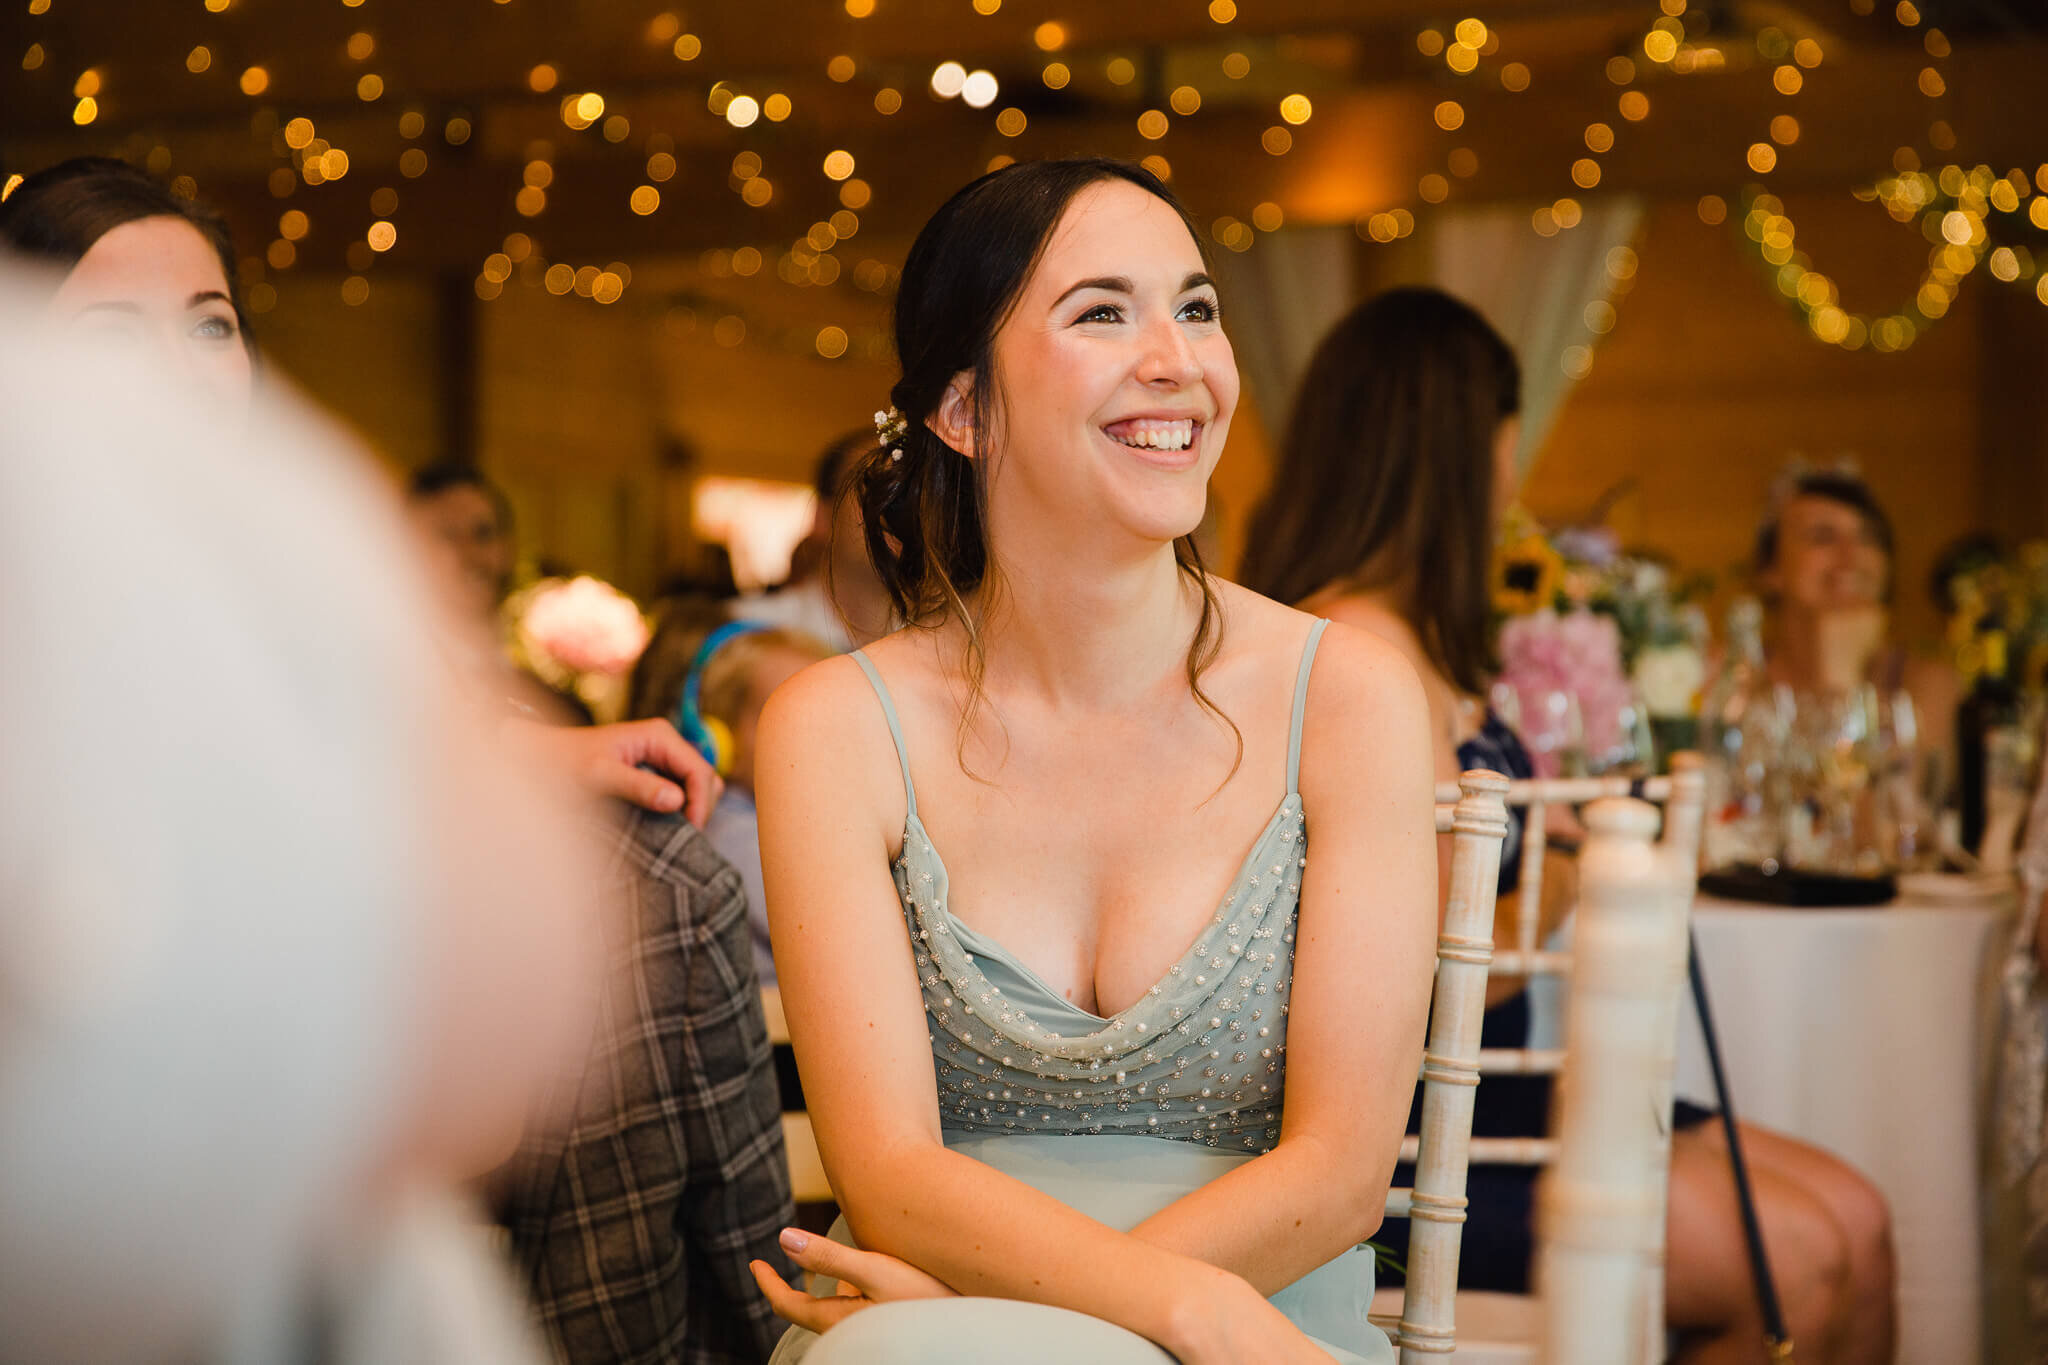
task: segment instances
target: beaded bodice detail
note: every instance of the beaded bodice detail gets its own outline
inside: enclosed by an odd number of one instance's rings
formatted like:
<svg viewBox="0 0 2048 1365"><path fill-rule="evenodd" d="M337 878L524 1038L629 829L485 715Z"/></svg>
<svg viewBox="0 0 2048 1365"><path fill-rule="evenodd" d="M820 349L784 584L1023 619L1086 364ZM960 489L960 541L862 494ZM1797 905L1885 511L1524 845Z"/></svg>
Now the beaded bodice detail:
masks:
<svg viewBox="0 0 2048 1365"><path fill-rule="evenodd" d="M1277 1143L1284 1084L1287 1024L1301 881L1307 862L1304 807L1297 789L1302 709L1313 653L1326 623L1318 621L1310 632L1298 675L1290 734L1287 794L1257 838L1219 905L1179 959L1136 1003L1108 1019L1084 1011L1044 983L1003 947L951 915L944 862L917 815L911 791L901 853L892 868L926 1010L943 1129L949 1138L1017 1134L1119 1134L1151 1136L1261 1153ZM908 762L892 701L870 661L856 652L884 704L910 793Z"/></svg>

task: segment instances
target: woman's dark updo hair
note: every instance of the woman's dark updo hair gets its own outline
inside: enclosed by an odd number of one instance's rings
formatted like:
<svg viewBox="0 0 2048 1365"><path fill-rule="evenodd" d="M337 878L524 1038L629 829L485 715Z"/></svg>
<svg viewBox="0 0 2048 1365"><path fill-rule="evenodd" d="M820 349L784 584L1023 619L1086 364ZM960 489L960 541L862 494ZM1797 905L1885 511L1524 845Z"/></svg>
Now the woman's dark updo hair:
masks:
<svg viewBox="0 0 2048 1365"><path fill-rule="evenodd" d="M1467 693L1483 693L1492 666L1489 577L1497 509L1492 508L1495 433L1519 408L1520 371L1513 351L1472 307L1437 289L1400 287L1354 307L1320 342L1301 383L1267 496L1251 517L1240 582L1283 602L1299 602L1327 589L1405 588L1403 611L1435 669Z"/></svg>
<svg viewBox="0 0 2048 1365"><path fill-rule="evenodd" d="M912 625L932 625L956 616L968 630L971 696L978 697L982 658L977 615L966 602L980 590L984 612L994 577L986 528L987 460L970 458L948 445L927 425L957 374L973 374L972 423L983 450L1000 417L994 343L1068 207L1083 190L1100 182L1123 181L1152 195L1176 211L1200 252L1201 238L1184 207L1160 179L1138 166L1103 157L1015 163L982 176L953 195L924 225L905 260L895 304L894 335L902 375L889 394L906 427L901 437L873 449L855 479L867 550L898 617ZM1176 561L1203 595L1203 608L1187 660L1191 688L1202 706L1214 712L1198 678L1219 647L1220 608L1191 537L1175 540Z"/></svg>
<svg viewBox="0 0 2048 1365"><path fill-rule="evenodd" d="M219 257L229 301L245 346L254 349L242 298L233 243L225 222L211 210L177 194L144 171L122 160L103 157L79 157L59 163L24 178L0 205L0 248L69 270L108 232L134 221L158 217L174 218L193 226Z"/></svg>

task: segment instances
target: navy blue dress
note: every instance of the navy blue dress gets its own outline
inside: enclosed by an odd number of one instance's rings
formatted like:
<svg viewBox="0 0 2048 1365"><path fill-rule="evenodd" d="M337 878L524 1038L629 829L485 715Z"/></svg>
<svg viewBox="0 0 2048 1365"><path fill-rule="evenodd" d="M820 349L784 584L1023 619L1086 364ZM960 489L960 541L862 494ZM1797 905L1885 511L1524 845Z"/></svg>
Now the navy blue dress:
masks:
<svg viewBox="0 0 2048 1365"><path fill-rule="evenodd" d="M1467 1176L1468 1214L1460 1252L1459 1287L1526 1294L1534 1248L1534 1194L1539 1166L1473 1164ZM1475 1091L1473 1137L1536 1138L1548 1133L1554 1078L1547 1075L1487 1075ZM1515 732L1489 709L1481 729L1457 748L1462 769L1489 769L1518 780L1536 776L1530 756ZM1531 1014L1526 990L1485 1010L1480 1044L1485 1048L1518 1049L1528 1047ZM1508 832L1503 844L1498 890L1503 897L1517 890L1526 811L1510 807ZM1410 1222L1401 1219L1386 1222L1374 1239L1405 1263ZM1679 1130L1698 1125L1713 1113L1681 1102L1673 1121ZM1420 1132L1421 1090L1418 1086L1406 1131ZM1402 1162L1393 1177L1396 1186L1413 1184L1414 1167ZM1383 1273L1382 1283L1398 1283L1400 1275Z"/></svg>

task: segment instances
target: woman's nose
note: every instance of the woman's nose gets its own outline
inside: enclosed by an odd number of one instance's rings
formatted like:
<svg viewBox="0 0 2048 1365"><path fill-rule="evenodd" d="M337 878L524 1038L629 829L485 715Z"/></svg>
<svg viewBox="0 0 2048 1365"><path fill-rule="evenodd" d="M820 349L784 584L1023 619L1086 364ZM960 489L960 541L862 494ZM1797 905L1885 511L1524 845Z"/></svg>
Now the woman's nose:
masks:
<svg viewBox="0 0 2048 1365"><path fill-rule="evenodd" d="M1147 328L1145 332L1145 349L1139 377L1148 383L1169 381L1183 386L1199 382L1203 376L1202 367L1191 343L1177 322L1170 320Z"/></svg>

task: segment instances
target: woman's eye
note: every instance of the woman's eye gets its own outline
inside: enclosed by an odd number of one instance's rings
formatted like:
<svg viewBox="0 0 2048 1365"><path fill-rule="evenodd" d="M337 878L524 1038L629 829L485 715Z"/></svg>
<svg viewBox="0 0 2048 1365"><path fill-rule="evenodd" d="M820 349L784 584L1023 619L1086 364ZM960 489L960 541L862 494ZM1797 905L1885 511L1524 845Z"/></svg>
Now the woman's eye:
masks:
<svg viewBox="0 0 2048 1365"><path fill-rule="evenodd" d="M193 335L208 340L230 340L238 334L236 324L230 320L215 316L210 316L201 319L194 328Z"/></svg>
<svg viewBox="0 0 2048 1365"><path fill-rule="evenodd" d="M1203 322L1214 322L1219 314L1219 308L1213 300L1203 299L1195 299L1183 304L1179 314L1183 320Z"/></svg>
<svg viewBox="0 0 2048 1365"><path fill-rule="evenodd" d="M144 330L138 318L124 314L98 310L86 316L81 325L81 330L89 335L110 339L140 340Z"/></svg>
<svg viewBox="0 0 2048 1365"><path fill-rule="evenodd" d="M1113 322L1121 320L1121 312L1116 306L1104 303L1092 306L1075 320L1082 323L1095 322Z"/></svg>

